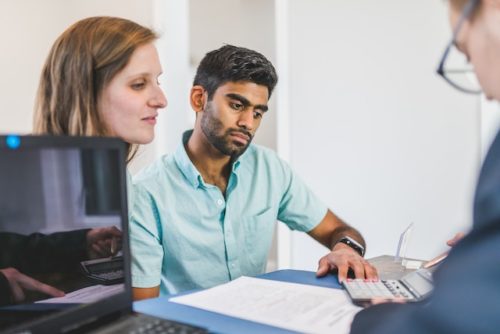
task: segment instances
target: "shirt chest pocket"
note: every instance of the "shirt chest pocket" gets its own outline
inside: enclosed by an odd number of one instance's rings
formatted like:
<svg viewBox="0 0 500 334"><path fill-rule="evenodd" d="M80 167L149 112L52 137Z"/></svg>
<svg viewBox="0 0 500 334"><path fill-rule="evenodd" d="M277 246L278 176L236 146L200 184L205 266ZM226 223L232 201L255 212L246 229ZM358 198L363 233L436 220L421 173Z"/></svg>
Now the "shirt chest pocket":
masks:
<svg viewBox="0 0 500 334"><path fill-rule="evenodd" d="M265 268L275 229L277 213L271 208L269 208L255 215L246 216L241 219L240 244L244 246L244 256L248 262L246 263L255 270L262 273Z"/></svg>

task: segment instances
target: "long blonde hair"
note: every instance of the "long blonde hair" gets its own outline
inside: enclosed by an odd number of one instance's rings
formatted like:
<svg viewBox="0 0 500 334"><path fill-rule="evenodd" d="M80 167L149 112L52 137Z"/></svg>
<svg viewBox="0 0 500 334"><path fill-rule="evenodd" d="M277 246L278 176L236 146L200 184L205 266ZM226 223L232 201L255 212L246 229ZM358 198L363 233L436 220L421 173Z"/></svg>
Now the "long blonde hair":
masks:
<svg viewBox="0 0 500 334"><path fill-rule="evenodd" d="M109 136L109 131L98 109L98 104L102 91L115 75L125 67L134 51L140 46L152 42L157 39L157 35L150 29L126 19L114 17L91 17L79 21L68 28L55 42L50 51L43 68L35 102L33 134L45 134L79 136ZM129 145L129 161L136 150L136 145Z"/></svg>

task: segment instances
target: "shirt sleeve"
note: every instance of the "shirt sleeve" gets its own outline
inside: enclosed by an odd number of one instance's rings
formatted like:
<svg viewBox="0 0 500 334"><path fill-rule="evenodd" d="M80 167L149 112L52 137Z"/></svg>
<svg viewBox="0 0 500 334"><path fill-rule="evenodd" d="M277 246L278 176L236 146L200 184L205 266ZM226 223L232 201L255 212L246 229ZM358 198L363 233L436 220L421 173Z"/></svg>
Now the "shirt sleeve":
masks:
<svg viewBox="0 0 500 334"><path fill-rule="evenodd" d="M133 188L134 194L134 201L132 205L132 210L129 215L130 221L130 241L132 260L131 267L133 287L144 288L155 287L160 285L163 259L164 252L161 240L161 225L155 200L149 192L140 184L134 184Z"/></svg>
<svg viewBox="0 0 500 334"><path fill-rule="evenodd" d="M40 273L48 273L56 271L70 271L78 268L79 262L87 258L87 251L86 236L89 229L78 230L62 232L58 232L47 235L39 233L33 233L29 235L23 235L15 233L3 232L0 233L0 268L13 267L27 274Z"/></svg>
<svg viewBox="0 0 500 334"><path fill-rule="evenodd" d="M280 160L281 167L284 178L283 183L284 192L281 198L278 214L278 220L286 224L290 229L304 232L308 232L315 228L324 218L328 209L326 205L319 200L300 178L297 174L292 171L288 164Z"/></svg>

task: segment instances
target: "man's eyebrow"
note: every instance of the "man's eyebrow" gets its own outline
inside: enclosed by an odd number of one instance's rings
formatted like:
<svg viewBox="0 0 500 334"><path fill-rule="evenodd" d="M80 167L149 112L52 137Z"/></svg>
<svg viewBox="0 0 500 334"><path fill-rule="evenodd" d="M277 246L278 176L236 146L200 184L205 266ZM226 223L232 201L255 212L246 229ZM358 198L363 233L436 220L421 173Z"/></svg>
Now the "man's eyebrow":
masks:
<svg viewBox="0 0 500 334"><path fill-rule="evenodd" d="M237 100L245 107L251 106L252 105L248 99L243 96L239 94L233 93L229 93L225 96L231 99ZM257 109L261 110L263 112L267 112L268 110L268 106L266 105L258 104L260 105L255 105L254 108Z"/></svg>

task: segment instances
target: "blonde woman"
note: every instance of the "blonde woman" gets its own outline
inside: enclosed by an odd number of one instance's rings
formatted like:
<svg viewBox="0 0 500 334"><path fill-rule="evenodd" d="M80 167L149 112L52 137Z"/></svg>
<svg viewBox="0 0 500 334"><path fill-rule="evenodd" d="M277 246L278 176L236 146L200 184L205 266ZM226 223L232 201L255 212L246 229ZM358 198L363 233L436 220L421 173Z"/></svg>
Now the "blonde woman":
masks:
<svg viewBox="0 0 500 334"><path fill-rule="evenodd" d="M154 43L158 36L153 31L129 20L113 17L90 17L77 22L68 28L55 42L44 65L35 104L34 125L34 134L41 134L84 136L117 136L129 144L128 159L132 158L138 144L147 144L153 140L158 109L166 107L167 101L164 94L159 86L158 79L162 72L158 54Z"/></svg>
<svg viewBox="0 0 500 334"><path fill-rule="evenodd" d="M127 19L112 17L90 17L77 22L68 28L54 43L43 68L35 104L34 123L34 134L68 135L73 136L110 136L119 137L128 144L128 162L132 159L139 144L147 144L153 140L155 127L159 109L166 108L167 100L157 81L162 72L157 50L154 43L158 36L151 30ZM129 210L133 205L133 192L130 174L127 173Z"/></svg>

